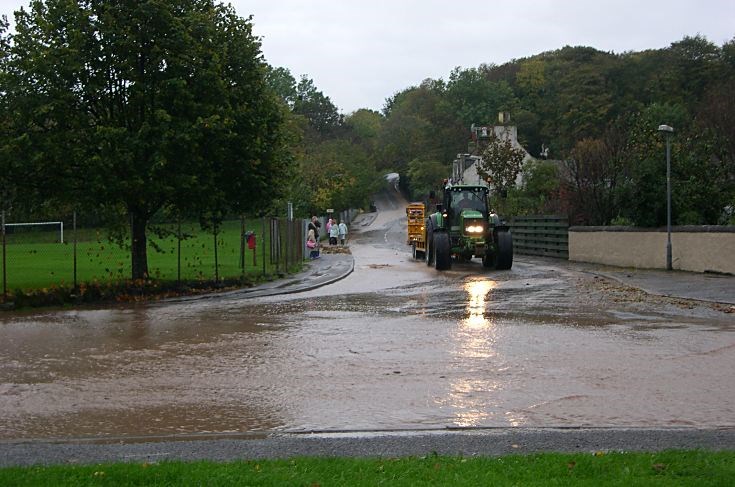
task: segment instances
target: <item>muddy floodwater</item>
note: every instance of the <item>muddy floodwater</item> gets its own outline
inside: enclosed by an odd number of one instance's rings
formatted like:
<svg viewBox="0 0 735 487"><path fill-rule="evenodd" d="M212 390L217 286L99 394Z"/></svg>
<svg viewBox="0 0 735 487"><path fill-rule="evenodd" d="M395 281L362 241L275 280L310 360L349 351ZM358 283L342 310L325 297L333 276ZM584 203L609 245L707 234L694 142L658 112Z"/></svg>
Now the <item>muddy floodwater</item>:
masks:
<svg viewBox="0 0 735 487"><path fill-rule="evenodd" d="M735 315L713 304L651 296L584 271L564 261L518 257L511 271L485 271L479 262L457 265L442 274L412 259L404 236L403 202L395 196L378 201L379 214L362 228L357 222L351 230L355 272L339 282L308 292L257 298L231 296L110 308L0 315L0 439L83 437L165 437L172 435L224 433L256 434L277 431L355 431L440 429L457 427L560 426L735 426Z"/></svg>

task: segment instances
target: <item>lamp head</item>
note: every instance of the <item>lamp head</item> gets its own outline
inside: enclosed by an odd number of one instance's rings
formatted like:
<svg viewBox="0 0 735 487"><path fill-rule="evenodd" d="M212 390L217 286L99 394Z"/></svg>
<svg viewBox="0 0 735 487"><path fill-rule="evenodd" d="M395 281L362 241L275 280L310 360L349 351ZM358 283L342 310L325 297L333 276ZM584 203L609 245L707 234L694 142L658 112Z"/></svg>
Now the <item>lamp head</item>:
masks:
<svg viewBox="0 0 735 487"><path fill-rule="evenodd" d="M659 125L657 131L662 132L669 133L673 133L674 131L673 127L672 127L668 125Z"/></svg>

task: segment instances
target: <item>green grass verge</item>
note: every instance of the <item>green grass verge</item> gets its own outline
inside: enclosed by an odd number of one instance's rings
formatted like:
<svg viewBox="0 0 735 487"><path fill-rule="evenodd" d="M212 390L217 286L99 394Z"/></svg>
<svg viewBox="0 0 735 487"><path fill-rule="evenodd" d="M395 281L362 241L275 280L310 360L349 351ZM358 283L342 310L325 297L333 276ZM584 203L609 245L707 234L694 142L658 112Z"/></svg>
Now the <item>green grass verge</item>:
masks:
<svg viewBox="0 0 735 487"><path fill-rule="evenodd" d="M148 485L165 486L184 485L363 486L386 485L396 486L445 485L460 486L501 485L544 486L554 485L613 486L730 486L735 480L735 452L667 451L654 453L541 454L492 458L482 457L463 458L431 455L426 457L389 459L299 458L291 460L244 461L228 463L198 462L167 462L151 464L110 464L86 466L60 466L9 468L0 469L0 485L26 486L49 485Z"/></svg>
<svg viewBox="0 0 735 487"><path fill-rule="evenodd" d="M8 239L6 250L6 270L8 291L67 287L73 285L73 231L66 230L64 244L32 241L33 233L21 234ZM103 284L123 281L130 278L131 270L129 250L107 240L102 232L87 229L77 232L77 282ZM240 221L224 222L217 237L218 271L219 278L233 278L275 273L279 269L283 269L283 262L277 268L270 257L270 238L267 231L264 243L261 220L247 221L246 230L256 232L257 238L256 258L254 263L252 250L245 249L245 270L240 268ZM183 224L181 232L187 237L181 241L181 281L213 280L215 276L214 235L200 229L197 224ZM178 277L178 239L171 235L160 238L149 231L148 264L151 278L162 281L176 281ZM177 232L176 225L169 225L164 228L173 233ZM263 249L267 252L264 260Z"/></svg>

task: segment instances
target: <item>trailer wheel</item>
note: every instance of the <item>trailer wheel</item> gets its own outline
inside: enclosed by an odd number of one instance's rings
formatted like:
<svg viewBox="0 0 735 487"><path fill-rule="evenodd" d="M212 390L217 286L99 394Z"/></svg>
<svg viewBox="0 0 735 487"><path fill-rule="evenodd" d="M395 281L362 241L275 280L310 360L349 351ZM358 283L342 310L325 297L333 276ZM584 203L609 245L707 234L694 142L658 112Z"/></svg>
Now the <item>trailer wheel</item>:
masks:
<svg viewBox="0 0 735 487"><path fill-rule="evenodd" d="M496 243L497 255L495 261L495 268L499 270L504 270L511 269L513 261L513 249L512 236L509 230L496 232Z"/></svg>
<svg viewBox="0 0 735 487"><path fill-rule="evenodd" d="M420 250L416 250L416 259L421 261L425 260L426 256L426 255L425 251Z"/></svg>
<svg viewBox="0 0 735 487"><path fill-rule="evenodd" d="M449 236L446 232L437 232L434 236L434 248L435 268L438 270L447 270L451 268L451 248Z"/></svg>
<svg viewBox="0 0 735 487"><path fill-rule="evenodd" d="M433 228L429 225L426 234L426 240L425 245L426 243L425 257L427 266L432 266L434 262L434 255L433 232Z"/></svg>
<svg viewBox="0 0 735 487"><path fill-rule="evenodd" d="M415 241L412 245L412 256L414 260L424 260L425 258L425 252L416 248L417 247Z"/></svg>

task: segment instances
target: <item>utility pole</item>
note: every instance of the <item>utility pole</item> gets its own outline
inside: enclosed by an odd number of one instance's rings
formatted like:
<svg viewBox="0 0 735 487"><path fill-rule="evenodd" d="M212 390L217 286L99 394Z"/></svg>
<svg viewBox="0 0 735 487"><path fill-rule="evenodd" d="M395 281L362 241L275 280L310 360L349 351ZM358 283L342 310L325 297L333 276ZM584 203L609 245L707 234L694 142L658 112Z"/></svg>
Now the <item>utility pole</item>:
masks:
<svg viewBox="0 0 735 487"><path fill-rule="evenodd" d="M667 235L666 258L666 270L672 270L672 256L671 233L671 176L670 149L671 137L674 131L673 127L666 125L659 125L658 131L666 134L666 150L667 188L666 192L667 196Z"/></svg>

